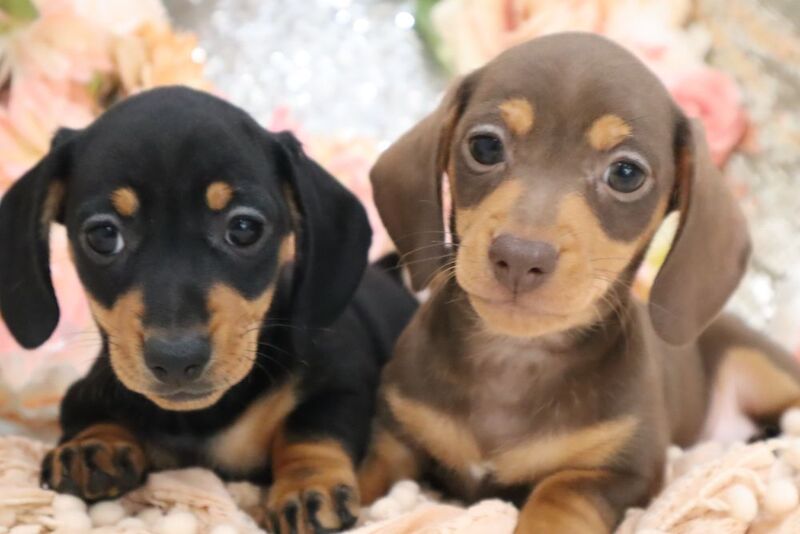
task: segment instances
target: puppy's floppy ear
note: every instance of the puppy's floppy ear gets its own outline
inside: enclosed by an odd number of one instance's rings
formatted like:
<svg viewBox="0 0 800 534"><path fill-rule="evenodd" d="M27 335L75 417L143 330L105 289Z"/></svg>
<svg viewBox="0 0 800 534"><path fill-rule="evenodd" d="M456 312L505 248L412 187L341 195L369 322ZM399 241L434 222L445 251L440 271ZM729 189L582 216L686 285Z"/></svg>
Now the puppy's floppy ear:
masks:
<svg viewBox="0 0 800 534"><path fill-rule="evenodd" d="M410 272L412 285L418 291L427 286L436 272L446 262L447 250L444 243L444 227L442 218L441 180L448 163L452 138L456 125L466 106L476 75L472 74L451 86L436 109L401 137L380 156L370 173L377 208L387 229Z"/></svg>
<svg viewBox="0 0 800 534"><path fill-rule="evenodd" d="M49 231L51 222L61 222L71 142L76 132L69 130L59 130L53 140L49 154L17 181L0 200L0 311L10 331L21 346L30 349L45 343L56 327L59 319L59 309L51 279L49 259Z"/></svg>
<svg viewBox="0 0 800 534"><path fill-rule="evenodd" d="M326 326L339 316L351 299L361 280L366 267L371 237L371 228L365 211L358 199L325 170L303 152L300 144L290 132L280 132L276 137L285 154L285 167L283 171L288 180L300 211L301 227L297 243L297 255L294 284L295 290L293 301L294 313L304 325L319 327Z"/></svg>
<svg viewBox="0 0 800 534"><path fill-rule="evenodd" d="M745 273L750 253L750 241L745 217L738 203L711 159L702 126L698 122L681 119L676 142L676 201L681 212L679 226L670 251L656 278L650 296L649 312L655 329L661 338L674 345L682 345L693 341L719 313Z"/></svg>

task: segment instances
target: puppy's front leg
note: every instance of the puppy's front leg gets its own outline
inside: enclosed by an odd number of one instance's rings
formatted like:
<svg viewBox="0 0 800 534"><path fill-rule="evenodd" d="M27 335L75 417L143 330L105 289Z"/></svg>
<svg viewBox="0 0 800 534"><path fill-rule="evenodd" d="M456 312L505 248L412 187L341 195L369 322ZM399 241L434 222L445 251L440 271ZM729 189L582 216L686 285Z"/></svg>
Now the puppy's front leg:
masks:
<svg viewBox="0 0 800 534"><path fill-rule="evenodd" d="M612 532L621 518L626 508L646 499L648 489L650 485L645 478L637 475L617 473L601 469L577 469L560 471L542 480L532 493L520 512L515 534L600 534Z"/></svg>
<svg viewBox="0 0 800 534"><path fill-rule="evenodd" d="M272 531L284 534L325 533L347 529L356 523L360 506L358 487L356 480L355 465L363 454L368 434L369 413L360 413L364 410L371 411L370 396L339 394L327 394L306 402L291 414L275 438L271 450L273 481L268 493L267 506L268 518Z"/></svg>
<svg viewBox="0 0 800 534"><path fill-rule="evenodd" d="M90 502L117 497L141 485L148 468L146 457L143 448L131 432L122 426L112 423L101 423L90 426L64 442L46 455L42 465L41 480L44 485L60 493L69 493L80 497Z"/></svg>

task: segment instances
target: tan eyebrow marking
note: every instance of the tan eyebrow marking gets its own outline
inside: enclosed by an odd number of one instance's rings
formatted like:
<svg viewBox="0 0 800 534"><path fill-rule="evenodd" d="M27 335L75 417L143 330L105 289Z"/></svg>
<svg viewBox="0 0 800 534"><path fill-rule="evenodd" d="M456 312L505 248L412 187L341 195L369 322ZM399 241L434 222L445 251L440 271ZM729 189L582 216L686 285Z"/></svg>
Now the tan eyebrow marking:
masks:
<svg viewBox="0 0 800 534"><path fill-rule="evenodd" d="M611 114L606 114L595 120L588 130L586 136L591 147L599 151L604 151L615 147L625 139L631 135L631 129L630 125L617 115Z"/></svg>
<svg viewBox="0 0 800 534"><path fill-rule="evenodd" d="M115 190L111 195L111 201L114 208L120 215L127 217L135 215L139 208L139 200L135 191L129 187L123 187Z"/></svg>
<svg viewBox="0 0 800 534"><path fill-rule="evenodd" d="M517 135L524 135L530 132L533 126L535 117L532 104L526 99L522 98L514 98L503 101L499 106L502 118L510 130Z"/></svg>
<svg viewBox="0 0 800 534"><path fill-rule="evenodd" d="M225 208L230 201L233 195L233 189L225 182L218 181L210 184L207 189L206 194L206 201L209 208L214 211L219 211Z"/></svg>

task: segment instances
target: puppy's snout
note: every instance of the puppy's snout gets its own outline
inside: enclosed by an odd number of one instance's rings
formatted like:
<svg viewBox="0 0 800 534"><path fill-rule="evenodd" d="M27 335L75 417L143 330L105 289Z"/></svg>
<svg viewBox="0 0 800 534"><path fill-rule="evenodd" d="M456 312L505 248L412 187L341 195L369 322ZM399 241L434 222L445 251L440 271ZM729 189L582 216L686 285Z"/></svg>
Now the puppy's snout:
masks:
<svg viewBox="0 0 800 534"><path fill-rule="evenodd" d="M158 380L170 386L181 386L189 384L201 376L210 359L211 353L211 345L207 336L198 332L190 332L178 334L153 336L146 339L144 343L144 353L145 363Z"/></svg>
<svg viewBox="0 0 800 534"><path fill-rule="evenodd" d="M504 234L495 238L489 248L489 257L496 279L515 294L521 294L532 290L542 284L555 269L558 261L558 252L554 246L547 242L527 240Z"/></svg>

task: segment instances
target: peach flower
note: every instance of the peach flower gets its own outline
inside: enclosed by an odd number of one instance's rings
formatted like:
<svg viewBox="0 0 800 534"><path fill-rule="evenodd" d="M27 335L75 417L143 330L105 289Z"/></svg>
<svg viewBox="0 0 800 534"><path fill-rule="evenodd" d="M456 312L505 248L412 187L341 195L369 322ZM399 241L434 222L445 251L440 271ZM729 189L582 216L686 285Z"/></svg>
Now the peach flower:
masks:
<svg viewBox="0 0 800 534"><path fill-rule="evenodd" d="M198 47L197 39L193 34L174 32L167 25L150 23L140 26L133 34L119 37L114 44L113 53L118 73L124 92L129 94L159 86L180 84L199 89L211 90L211 85L204 75L204 51Z"/></svg>
<svg viewBox="0 0 800 534"><path fill-rule="evenodd" d="M483 65L505 49L539 36L562 31L587 31L605 34L618 33L619 38L637 40L652 46L664 39L665 29L678 27L685 23L690 11L691 0L678 0L667 2L656 0L565 0L561 1L543 0L442 0L431 11L432 24L442 42L436 53L455 73L464 73Z"/></svg>

